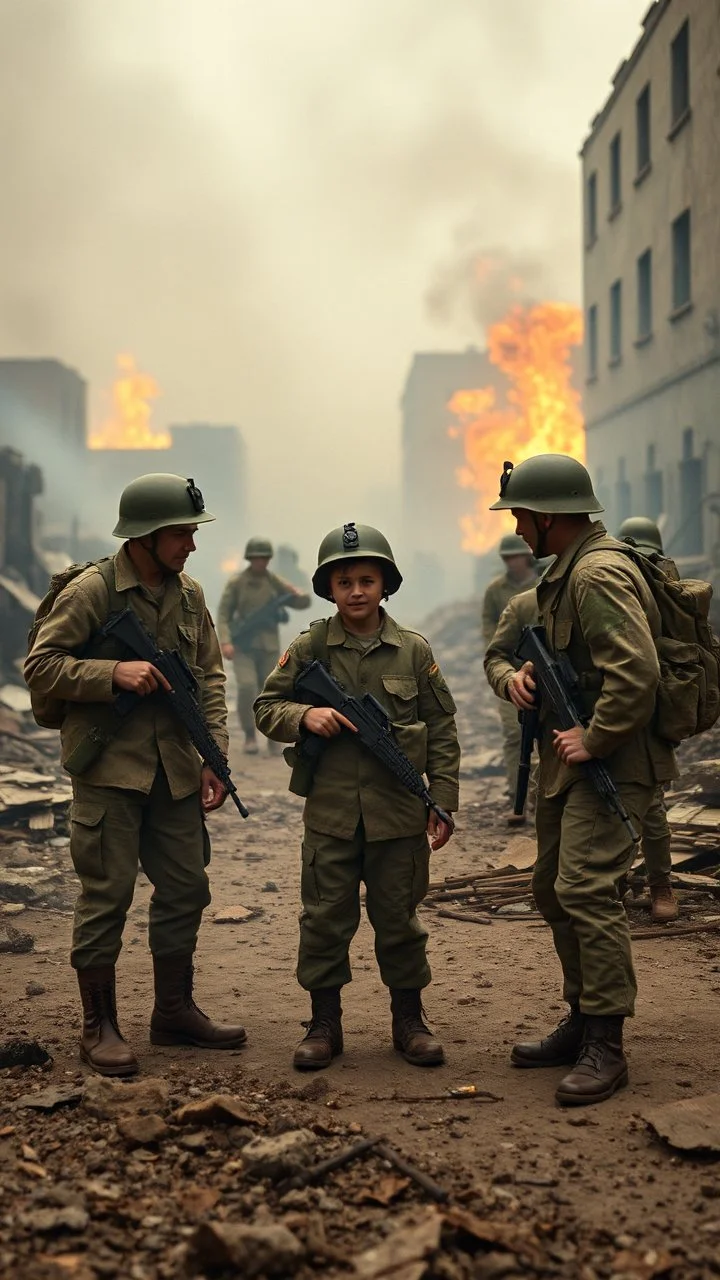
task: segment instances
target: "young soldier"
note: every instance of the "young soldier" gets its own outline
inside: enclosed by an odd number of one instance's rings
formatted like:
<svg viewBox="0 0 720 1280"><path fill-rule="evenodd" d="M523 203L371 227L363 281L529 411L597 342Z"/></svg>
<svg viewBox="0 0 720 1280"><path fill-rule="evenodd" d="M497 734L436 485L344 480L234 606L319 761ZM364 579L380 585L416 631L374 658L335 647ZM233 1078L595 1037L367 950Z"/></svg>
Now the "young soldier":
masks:
<svg viewBox="0 0 720 1280"><path fill-rule="evenodd" d="M570 457L549 454L531 458L514 468L507 463L501 482L501 496L492 509L511 510L519 532L539 559L553 553L558 558L537 585L539 611L552 655L567 657L578 676L588 726L561 731L549 708L541 704L541 738L537 814L538 855L532 888L539 909L551 927L564 978L564 993L571 1014L545 1040L515 1045L511 1061L518 1067L574 1066L558 1087L555 1098L562 1104L585 1104L604 1100L628 1081L622 1042L624 1017L633 1015L636 991L627 918L615 886L631 864L636 849L623 823L611 813L579 766L595 757L604 760L637 829L654 801L658 785L676 776L672 747L653 732L652 721L660 673L655 640L662 633L659 610L643 576L618 543L615 551L600 522L591 522L589 516L602 510L585 467ZM508 664L493 673L494 690L521 710L532 708L535 690L531 663L517 672Z"/></svg>
<svg viewBox="0 0 720 1280"><path fill-rule="evenodd" d="M350 695L373 694L389 713L396 741L426 778L436 803L450 813L457 808L460 753L454 719L455 705L426 640L397 624L380 605L403 581L385 536L369 526L349 524L328 534L321 543L313 585L316 594L337 604L337 612L296 639L267 681L254 707L259 730L278 741L295 742L306 732L327 740L306 803L302 856L300 940L297 978L311 996L312 1015L307 1034L295 1052L294 1065L299 1068L325 1068L343 1048L340 989L352 979L347 951L360 922L359 883L365 881L368 917L375 931L375 949L383 982L390 988L394 1047L413 1065L434 1065L444 1061L443 1049L424 1023L420 992L432 980L426 956L427 932L415 914L428 886L430 848L440 850L452 832L356 741L351 723L332 708L307 706L295 691L295 680L313 659L322 660Z"/></svg>
<svg viewBox="0 0 720 1280"><path fill-rule="evenodd" d="M504 565L504 573L495 578L488 586L484 594L482 610L483 637L486 649L492 641L501 617L509 602L520 593L525 593L536 585L537 577L530 549L522 538L514 534L507 534L500 540L499 553ZM503 751L506 773L508 794L512 798L515 792L521 743L520 728L516 710L502 698L498 703L503 739ZM522 825L524 818L519 818L510 811L507 818L508 825Z"/></svg>
<svg viewBox="0 0 720 1280"><path fill-rule="evenodd" d="M653 801L642 823L642 839L641 848L647 871L652 919L658 923L670 923L679 917L679 905L671 885L671 835L664 799L664 787L659 784ZM665 556L662 539L658 525L647 517L631 517L622 522L617 536L655 562L659 562L664 570L679 578L675 564Z"/></svg>
<svg viewBox="0 0 720 1280"><path fill-rule="evenodd" d="M253 702L281 653L277 618L269 620L242 643L234 644L232 638L233 625L243 622L278 597L291 596L284 602L287 607L301 610L309 607L311 597L267 569L273 554L273 546L266 538L253 537L248 541L245 551L248 567L228 581L223 591L218 610L218 633L223 657L233 661L237 692L237 715L245 737L245 753L256 754L258 750L253 713Z"/></svg>
<svg viewBox="0 0 720 1280"><path fill-rule="evenodd" d="M215 1025L193 1002L193 955L202 914L211 899L206 871L211 849L203 818L225 802L225 790L215 775L203 766L186 732L164 700L152 696L167 681L148 661L131 660L114 639L93 640L111 613L132 608L162 648L178 648L199 679L201 704L211 731L223 751L228 747L224 676L218 643L199 583L183 572L199 524L214 520L193 481L169 473L140 476L123 490L115 536L125 540L118 554L79 573L62 591L40 627L25 665L26 680L34 696L55 702L64 713L61 732L63 763L73 760L101 733L108 744L81 776L73 776L71 857L82 888L76 905L71 961L77 971L84 1017L80 1057L103 1076L134 1075L139 1063L118 1029L115 994L115 965L140 863L154 887L149 914L149 941L154 965L155 1003L150 1022L150 1042L227 1049L242 1045L246 1038L243 1027ZM114 714L113 702L121 691L135 692L143 700L123 719Z"/></svg>

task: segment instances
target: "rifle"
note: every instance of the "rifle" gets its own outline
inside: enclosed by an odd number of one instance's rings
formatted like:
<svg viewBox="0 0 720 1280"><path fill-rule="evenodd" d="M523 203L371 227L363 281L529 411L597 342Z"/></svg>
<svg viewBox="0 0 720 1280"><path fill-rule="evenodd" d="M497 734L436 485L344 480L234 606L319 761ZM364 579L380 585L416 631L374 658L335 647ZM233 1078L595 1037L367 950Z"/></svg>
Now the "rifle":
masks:
<svg viewBox="0 0 720 1280"><path fill-rule="evenodd" d="M407 790L422 800L452 832L454 828L453 818L435 802L420 773L393 739L390 718L381 703L370 694L358 698L346 692L322 664L317 659L306 667L294 684L296 692L311 700L313 706L334 708L355 726L360 743L378 759ZM305 789L298 794L308 794L311 788L313 774L327 741L318 735L305 732L294 749L294 761Z"/></svg>
<svg viewBox="0 0 720 1280"><path fill-rule="evenodd" d="M98 638L115 637L138 658L150 662L165 678L171 686L169 693L160 686L155 694L167 702L185 728L204 765L210 769L222 784L243 818L248 818L249 812L241 800L231 776L227 758L211 734L197 695L198 689L197 682L184 658L177 650L160 650L155 639L132 609L127 609L111 615L98 634ZM123 691L116 700L113 708L118 718L127 715L144 699L131 691ZM111 739L112 733L104 740L91 731L89 736L97 747L96 756Z"/></svg>
<svg viewBox="0 0 720 1280"><path fill-rule="evenodd" d="M532 767L532 754L535 741L537 737L539 720L538 711L534 710L519 712L519 719L521 727L521 740L517 779L513 810L514 814L518 816L524 815Z"/></svg>
<svg viewBox="0 0 720 1280"><path fill-rule="evenodd" d="M530 626L523 629L515 655L521 662L531 661L540 696L550 705L561 730L587 726L587 721L579 707L579 679L565 655L559 659L553 658L546 646L546 634L543 626ZM633 842L638 842L640 838L624 805L621 797L606 766L599 760L591 759L580 766L612 813L616 814L624 824ZM518 792L520 788L520 774L518 780Z"/></svg>
<svg viewBox="0 0 720 1280"><path fill-rule="evenodd" d="M289 621L289 615L285 606L294 596L295 592L286 592L276 596L254 611L244 619L230 624L230 632L233 645L241 649L251 640L255 633L267 627L274 626Z"/></svg>

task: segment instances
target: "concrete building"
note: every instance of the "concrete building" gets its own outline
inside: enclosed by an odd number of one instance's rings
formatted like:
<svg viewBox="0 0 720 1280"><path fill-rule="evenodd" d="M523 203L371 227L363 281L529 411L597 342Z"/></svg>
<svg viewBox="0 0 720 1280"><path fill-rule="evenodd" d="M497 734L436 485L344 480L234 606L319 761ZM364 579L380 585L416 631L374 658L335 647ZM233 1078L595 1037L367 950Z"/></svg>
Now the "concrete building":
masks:
<svg viewBox="0 0 720 1280"><path fill-rule="evenodd" d="M707 556L720 540L720 170L720 5L717 0L655 0L645 15L641 38L614 76L612 93L594 121L581 151L584 195L585 408L589 465L607 508L607 524L612 531L629 513L659 517L670 553L687 561Z"/></svg>

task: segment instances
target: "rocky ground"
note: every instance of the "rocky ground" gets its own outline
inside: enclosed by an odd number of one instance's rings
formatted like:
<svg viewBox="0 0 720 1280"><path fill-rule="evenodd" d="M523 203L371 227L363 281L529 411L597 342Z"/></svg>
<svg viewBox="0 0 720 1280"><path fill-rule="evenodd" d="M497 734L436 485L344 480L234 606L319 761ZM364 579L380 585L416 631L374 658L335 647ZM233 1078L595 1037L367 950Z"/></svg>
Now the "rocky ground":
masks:
<svg viewBox="0 0 720 1280"><path fill-rule="evenodd" d="M514 1039L542 1032L562 1015L556 960L543 922L497 916L489 927L426 913L434 978L426 1000L429 1019L446 1046L447 1065L424 1072L409 1066L391 1050L388 999L376 973L371 932L364 919L352 950L354 981L344 992L346 1051L328 1071L311 1077L295 1074L289 1064L308 1005L293 976L298 906L300 802L286 792L287 770L282 758L241 756L236 746L232 761L241 793L253 812L246 823L229 807L213 817L212 904L206 915L198 950L197 1001L215 1017L245 1021L248 1048L225 1055L150 1046L151 971L145 935L149 886L141 875L117 974L121 1026L142 1062L136 1085L107 1084L81 1068L76 1053L80 1017L75 982L67 961L74 889L64 827L32 831L22 819L1 829L0 940L0 1041L36 1042L49 1060L0 1070L0 1276L47 1280L255 1275L442 1278L542 1276L688 1280L720 1274L720 1105L696 1120L706 1154L682 1154L661 1140L648 1120L665 1104L716 1091L720 1053L720 935L710 932L636 942L640 1003L627 1035L631 1085L607 1104L578 1111L560 1110L552 1099L560 1071L518 1072L507 1063ZM460 876L502 863L508 841L497 778L481 775L475 756L498 748L491 704L447 637L440 637L439 655L461 694L461 724L469 761L456 837L434 861L433 877ZM315 1166L365 1139L382 1140L333 1172ZM715 897L693 908L695 921L711 923Z"/></svg>

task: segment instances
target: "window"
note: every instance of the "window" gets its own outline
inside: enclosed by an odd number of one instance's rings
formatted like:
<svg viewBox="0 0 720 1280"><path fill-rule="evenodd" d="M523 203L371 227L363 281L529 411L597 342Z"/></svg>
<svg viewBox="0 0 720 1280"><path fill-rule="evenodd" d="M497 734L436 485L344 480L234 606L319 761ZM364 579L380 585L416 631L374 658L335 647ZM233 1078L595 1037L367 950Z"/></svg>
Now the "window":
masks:
<svg viewBox="0 0 720 1280"><path fill-rule="evenodd" d="M614 364L619 362L621 358L621 342L622 338L621 329L622 307L622 280L617 280L610 286L610 363Z"/></svg>
<svg viewBox="0 0 720 1280"><path fill-rule="evenodd" d="M676 312L690 303L691 299L691 238L690 209L683 212L672 224L672 311Z"/></svg>
<svg viewBox="0 0 720 1280"><path fill-rule="evenodd" d="M662 514L664 509L664 479L662 471L657 466L656 445L648 445L647 452L646 472L644 478L645 499L644 510L648 517L656 521Z"/></svg>
<svg viewBox="0 0 720 1280"><path fill-rule="evenodd" d="M694 458L694 428L686 428L683 432L683 455L680 464L680 524L674 539L674 550L681 555L690 556L703 554L703 530L702 509L704 482L704 466L702 458Z"/></svg>
<svg viewBox="0 0 720 1280"><path fill-rule="evenodd" d="M641 341L648 338L652 335L652 253L650 247L637 259L637 287L638 291L637 340Z"/></svg>
<svg viewBox="0 0 720 1280"><path fill-rule="evenodd" d="M650 103L650 87L648 83L637 98L636 105L637 151L637 179L643 176L649 168L651 163Z"/></svg>
<svg viewBox="0 0 720 1280"><path fill-rule="evenodd" d="M586 242L588 248L593 245L597 238L597 173L593 172L588 179L586 187Z"/></svg>
<svg viewBox="0 0 720 1280"><path fill-rule="evenodd" d="M588 308L587 317L587 376L590 381L597 377L598 361L598 318L597 305L593 304Z"/></svg>
<svg viewBox="0 0 720 1280"><path fill-rule="evenodd" d="M611 216L619 211L621 203L621 135L619 131L613 138L610 144L610 212Z"/></svg>
<svg viewBox="0 0 720 1280"><path fill-rule="evenodd" d="M631 486L626 477L626 459L621 457L618 461L618 479L615 486L615 516L618 527L632 515L632 501Z"/></svg>
<svg viewBox="0 0 720 1280"><path fill-rule="evenodd" d="M690 109L689 34L689 21L687 19L678 32L671 45L671 131L687 117Z"/></svg>

